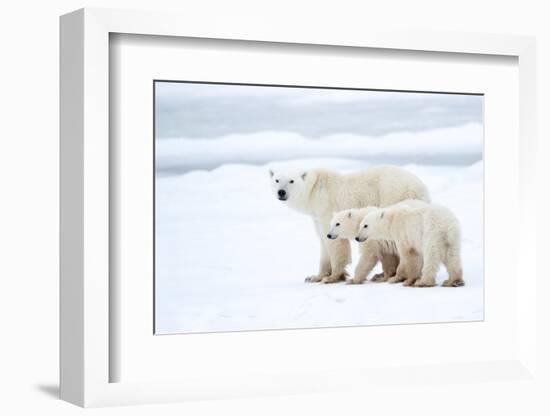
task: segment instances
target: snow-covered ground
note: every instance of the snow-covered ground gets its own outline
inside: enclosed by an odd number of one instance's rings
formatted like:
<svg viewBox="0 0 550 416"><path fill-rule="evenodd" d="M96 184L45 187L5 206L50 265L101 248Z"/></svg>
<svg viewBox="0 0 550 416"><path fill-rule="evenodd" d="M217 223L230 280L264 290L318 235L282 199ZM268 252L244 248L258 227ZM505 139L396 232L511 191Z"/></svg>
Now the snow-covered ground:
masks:
<svg viewBox="0 0 550 416"><path fill-rule="evenodd" d="M156 184L156 333L177 333L318 327L477 320L483 319L483 164L479 161L469 165L401 165L419 176L429 187L433 200L451 208L459 217L463 230L463 263L466 286L459 288L412 288L384 283L368 283L360 285L333 284L329 285L305 283L303 278L317 272L319 244L310 218L288 208L271 193L266 164L224 164L211 170L193 170L177 175L158 174ZM315 154L313 159L301 159L269 164L276 167L283 165L301 166L306 168L320 166L346 172L367 168L368 163L348 158L322 158ZM353 263L348 269L351 273L357 261L356 243L354 249ZM437 277L440 284L445 277L443 267ZM169 158L170 152L161 151L158 157ZM263 153L274 160L278 158L264 149ZM350 138L350 149L356 146Z"/></svg>

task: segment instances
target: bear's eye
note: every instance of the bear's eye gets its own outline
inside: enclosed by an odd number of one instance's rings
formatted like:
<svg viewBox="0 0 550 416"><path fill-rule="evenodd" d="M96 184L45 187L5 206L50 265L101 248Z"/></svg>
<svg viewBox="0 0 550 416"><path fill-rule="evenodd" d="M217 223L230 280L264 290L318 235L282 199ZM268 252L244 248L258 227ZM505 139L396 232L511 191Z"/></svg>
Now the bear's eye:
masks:
<svg viewBox="0 0 550 416"><path fill-rule="evenodd" d="M290 184L293 184L294 182L294 180L290 180Z"/></svg>
<svg viewBox="0 0 550 416"><path fill-rule="evenodd" d="M364 228L367 228L368 226L369 225L364 225L363 229Z"/></svg>
<svg viewBox="0 0 550 416"><path fill-rule="evenodd" d="M274 181L277 183L279 183L279 180L277 179Z"/></svg>
<svg viewBox="0 0 550 416"><path fill-rule="evenodd" d="M336 227L340 226L340 223L336 223L335 225Z"/></svg>

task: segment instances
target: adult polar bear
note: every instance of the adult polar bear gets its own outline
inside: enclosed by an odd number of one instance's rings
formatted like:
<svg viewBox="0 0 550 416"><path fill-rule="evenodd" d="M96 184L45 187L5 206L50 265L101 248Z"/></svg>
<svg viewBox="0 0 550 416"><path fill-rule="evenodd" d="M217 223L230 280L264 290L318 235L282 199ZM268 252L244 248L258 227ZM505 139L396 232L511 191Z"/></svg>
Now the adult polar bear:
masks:
<svg viewBox="0 0 550 416"><path fill-rule="evenodd" d="M401 168L392 166L379 166L364 171L343 175L329 170L315 169L304 171L270 171L272 189L279 200L286 202L289 207L306 214L312 217L320 242L321 254L318 274L305 279L309 282L333 283L346 278L345 268L351 260L349 239L333 240L326 238L332 216L335 212L347 209L370 206L385 207L407 199L417 199L429 202L429 192L424 183L413 174Z"/></svg>

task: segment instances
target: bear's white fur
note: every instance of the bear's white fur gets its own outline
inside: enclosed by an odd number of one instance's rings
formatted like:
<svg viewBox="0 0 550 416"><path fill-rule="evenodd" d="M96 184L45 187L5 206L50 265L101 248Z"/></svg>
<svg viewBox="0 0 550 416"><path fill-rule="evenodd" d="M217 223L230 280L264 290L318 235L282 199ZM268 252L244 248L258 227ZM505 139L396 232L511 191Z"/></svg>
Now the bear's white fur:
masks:
<svg viewBox="0 0 550 416"><path fill-rule="evenodd" d="M393 277L395 276L399 262L399 257L395 241L379 240L370 239L359 244L360 259L355 269L354 277L346 282L352 284L359 284L363 283L376 265L380 261L384 272L375 275L371 280L377 282L394 281ZM355 239L359 231L359 227L361 222L366 215L379 209L373 206L364 208L344 210L335 213L331 220L329 231L326 238L333 239L342 238L350 240ZM404 204L411 207L420 206L425 202L410 199L399 203L399 205ZM415 270L420 271L421 265L415 264ZM409 273L414 271L410 269Z"/></svg>
<svg viewBox="0 0 550 416"><path fill-rule="evenodd" d="M460 224L455 215L448 208L435 204L425 204L421 206L411 207L403 203L369 212L360 223L357 239L362 242L369 239L380 240L390 240L395 242L400 258L400 263L395 277L396 281L405 281L405 285L414 285L418 287L434 286L436 282L435 278L441 262L445 265L449 275L448 279L443 282L443 286L464 286L460 251L461 241ZM420 275L407 274L404 270L410 265L411 259L414 262L418 256L422 258L422 269Z"/></svg>
<svg viewBox="0 0 550 416"><path fill-rule="evenodd" d="M345 279L345 267L351 261L349 240L344 239L330 240L326 238L333 213L346 209L370 206L385 207L406 199L416 199L429 201L429 192L423 182L413 174L399 167L382 166L355 173L343 175L329 170L315 169L307 171L277 172L270 170L272 189L279 200L286 201L287 206L313 217L316 231L320 240L321 257L318 275L307 277L305 281L331 283Z"/></svg>

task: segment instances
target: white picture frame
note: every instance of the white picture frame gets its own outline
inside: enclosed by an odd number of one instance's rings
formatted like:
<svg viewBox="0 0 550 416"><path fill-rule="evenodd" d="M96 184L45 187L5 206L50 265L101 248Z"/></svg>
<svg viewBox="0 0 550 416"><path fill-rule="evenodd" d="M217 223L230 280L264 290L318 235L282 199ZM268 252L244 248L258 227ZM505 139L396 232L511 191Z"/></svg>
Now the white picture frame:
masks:
<svg viewBox="0 0 550 416"><path fill-rule="evenodd" d="M61 17L61 369L61 398L81 406L98 406L190 400L200 398L243 397L261 394L308 393L337 390L349 385L373 385L395 377L423 382L438 377L475 382L485 379L525 380L536 376L536 276L534 243L536 226L533 178L535 170L535 43L533 38L515 36L455 33L352 31L335 34L324 32L294 32L261 22L250 23L249 27L222 20L206 25L188 15L96 9L83 9ZM113 33L271 42L348 47L512 56L518 58L519 74L519 209L517 273L522 272L522 284L517 289L517 352L506 359L457 364L452 362L424 366L420 362L413 378L406 369L351 369L347 367L333 369L330 377L320 377L317 372L268 374L263 377L240 379L234 374L225 373L176 381L112 382L109 368L116 358L110 349L110 315L111 301L109 244L110 236L110 172L113 168L109 153L109 36ZM484 377L472 375L475 370L482 372Z"/></svg>

